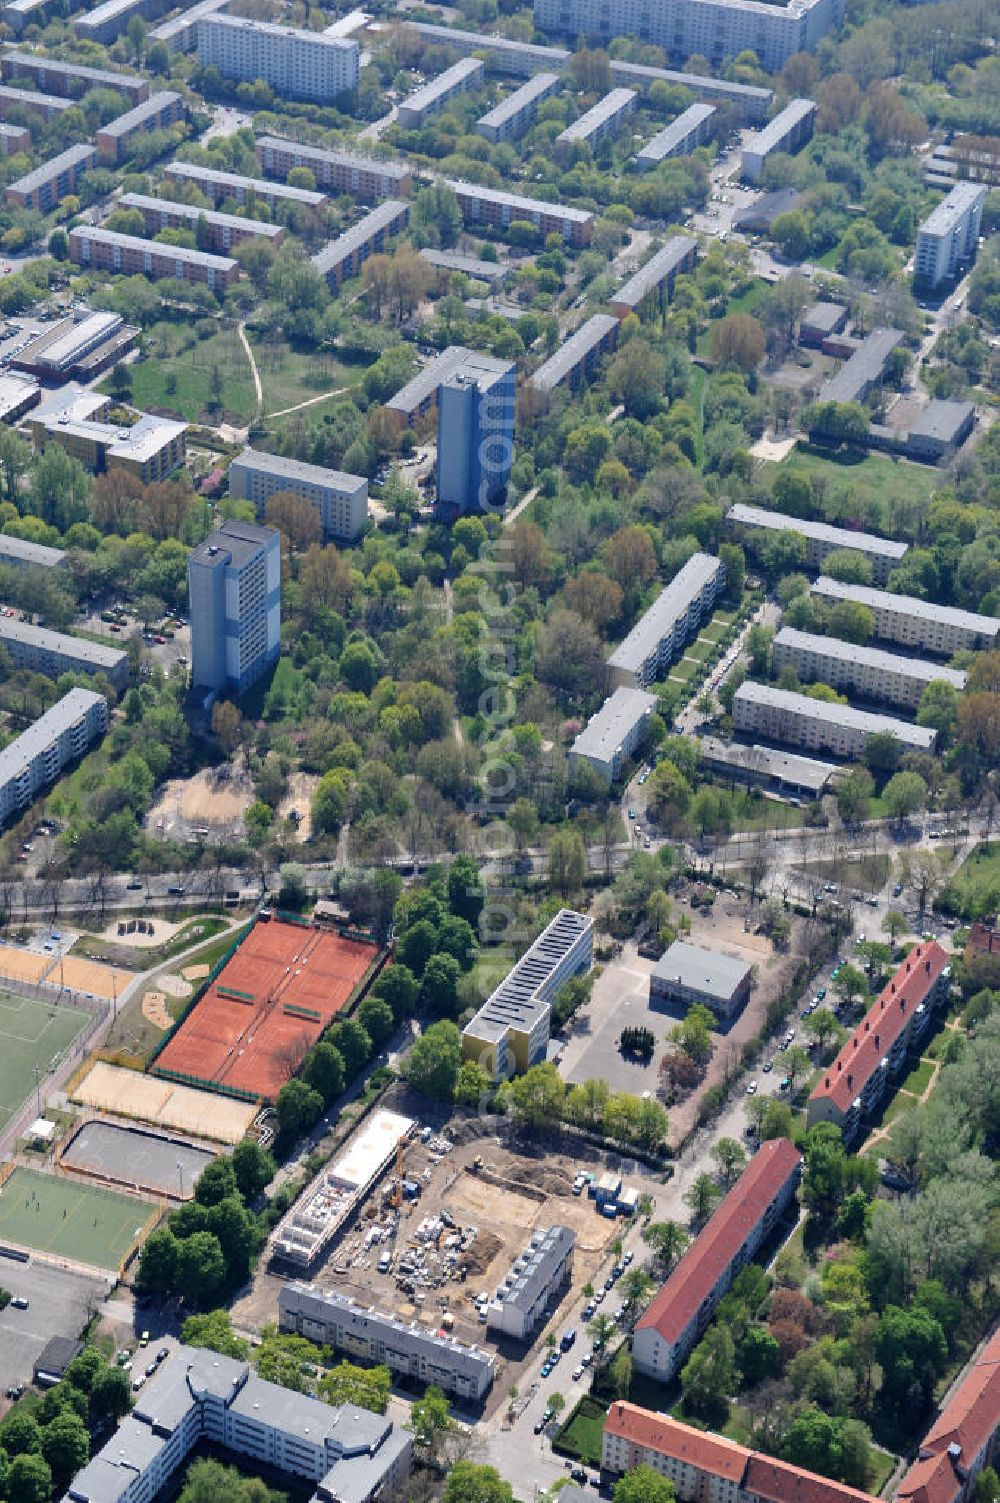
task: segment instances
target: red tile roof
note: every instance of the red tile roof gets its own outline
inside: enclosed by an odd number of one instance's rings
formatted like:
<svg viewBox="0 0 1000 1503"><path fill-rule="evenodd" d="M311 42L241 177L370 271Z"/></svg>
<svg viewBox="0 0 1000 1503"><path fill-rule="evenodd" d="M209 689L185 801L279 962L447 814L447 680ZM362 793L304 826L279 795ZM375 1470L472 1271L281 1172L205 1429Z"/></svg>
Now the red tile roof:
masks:
<svg viewBox="0 0 1000 1503"><path fill-rule="evenodd" d="M636 1331L655 1327L664 1340L672 1344L678 1340L767 1208L801 1163L803 1157L786 1138L778 1138L764 1142L716 1212L683 1256L636 1325Z"/></svg>
<svg viewBox="0 0 1000 1503"><path fill-rule="evenodd" d="M605 1432L617 1435L628 1442L689 1464L737 1484L742 1480L750 1453L745 1447L723 1437L701 1431L673 1419L667 1415L650 1411L628 1402L614 1402L609 1410L604 1427Z"/></svg>
<svg viewBox="0 0 1000 1503"><path fill-rule="evenodd" d="M946 1451L941 1454L918 1460L907 1471L894 1496L894 1503L954 1503L962 1491L963 1484L956 1472L951 1458Z"/></svg>
<svg viewBox="0 0 1000 1503"><path fill-rule="evenodd" d="M872 1503L870 1495L839 1482L810 1472L781 1460L757 1453L751 1453L743 1488L770 1503Z"/></svg>
<svg viewBox="0 0 1000 1503"><path fill-rule="evenodd" d="M962 1491L963 1483L954 1466L968 1467L988 1445L1000 1426L1000 1333L999 1329L989 1340L927 1433L919 1449L919 1458L908 1471L895 1495L901 1503L951 1503ZM953 1445L959 1448L954 1460L948 1451Z"/></svg>
<svg viewBox="0 0 1000 1503"><path fill-rule="evenodd" d="M844 1114L864 1088L909 1023L918 1005L923 1002L943 971L950 962L949 957L936 941L915 946L842 1048L824 1076L811 1093L810 1100L830 1099Z"/></svg>

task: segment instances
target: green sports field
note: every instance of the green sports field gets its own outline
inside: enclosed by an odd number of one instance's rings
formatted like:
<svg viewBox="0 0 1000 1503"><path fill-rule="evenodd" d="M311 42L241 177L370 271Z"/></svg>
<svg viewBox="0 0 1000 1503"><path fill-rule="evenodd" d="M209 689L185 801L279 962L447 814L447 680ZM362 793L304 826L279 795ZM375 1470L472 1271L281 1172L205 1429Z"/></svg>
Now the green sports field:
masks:
<svg viewBox="0 0 1000 1503"><path fill-rule="evenodd" d="M90 1014L85 1011L23 996L0 989L0 1131L16 1114L35 1088L35 1070L43 1080L56 1060L65 1055L90 1020Z"/></svg>
<svg viewBox="0 0 1000 1503"><path fill-rule="evenodd" d="M116 1269L156 1210L150 1203L85 1184L69 1176L44 1174L18 1165L0 1190L0 1243L9 1242L106 1269Z"/></svg>

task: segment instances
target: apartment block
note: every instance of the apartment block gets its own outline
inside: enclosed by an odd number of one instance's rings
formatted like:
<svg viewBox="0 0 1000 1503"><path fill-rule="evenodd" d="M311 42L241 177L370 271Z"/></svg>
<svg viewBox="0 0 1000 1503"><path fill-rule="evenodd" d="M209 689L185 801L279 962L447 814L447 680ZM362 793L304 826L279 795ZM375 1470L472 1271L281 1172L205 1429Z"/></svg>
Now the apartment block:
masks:
<svg viewBox="0 0 1000 1503"><path fill-rule="evenodd" d="M773 100L773 91L766 88L737 83L720 78L626 62L612 58L609 67L612 81L634 87L645 93L657 81L687 89L695 95L699 101L728 105L742 121L755 122L764 119Z"/></svg>
<svg viewBox="0 0 1000 1503"><path fill-rule="evenodd" d="M937 731L888 716L814 698L747 680L737 691L733 704L734 725L739 733L763 737L811 751L825 752L839 758L855 761L863 759L869 735L886 733L894 735L904 750L933 751Z"/></svg>
<svg viewBox="0 0 1000 1503"><path fill-rule="evenodd" d="M680 1503L875 1503L868 1494L771 1456L758 1453L716 1434L695 1429L663 1413L647 1410L627 1402L615 1402L607 1414L603 1435L601 1473L607 1483L643 1464L672 1482Z"/></svg>
<svg viewBox="0 0 1000 1503"><path fill-rule="evenodd" d="M702 624L710 615L725 578L725 570L719 558L698 552L687 562L608 659L608 675L612 685L631 685L643 688L665 676L666 670L682 649L698 632Z"/></svg>
<svg viewBox="0 0 1000 1503"><path fill-rule="evenodd" d="M30 152L32 142L31 133L26 127L9 124L0 124L0 155L6 157Z"/></svg>
<svg viewBox="0 0 1000 1503"><path fill-rule="evenodd" d="M516 139L527 131L533 123L540 103L557 91L562 81L559 74L552 72L542 72L536 74L481 117L476 124L476 132L493 144Z"/></svg>
<svg viewBox="0 0 1000 1503"><path fill-rule="evenodd" d="M812 586L811 594L831 605L846 600L863 606L872 612L875 638L946 657L962 650L981 650L994 647L1000 627L1000 619L864 586L849 585L821 575Z"/></svg>
<svg viewBox="0 0 1000 1503"><path fill-rule="evenodd" d="M707 1325L720 1299L727 1293L740 1269L754 1258L793 1199L801 1176L802 1156L786 1138L764 1141L734 1186L670 1274L635 1327L632 1342L633 1366L643 1375L666 1383L679 1371Z"/></svg>
<svg viewBox="0 0 1000 1503"><path fill-rule="evenodd" d="M54 568L64 564L67 558L66 551L15 537L5 533L0 533L0 568Z"/></svg>
<svg viewBox="0 0 1000 1503"><path fill-rule="evenodd" d="M439 507L457 510L461 515L504 505L513 458L515 378L515 363L472 352L443 376L437 389L437 431L436 502Z"/></svg>
<svg viewBox="0 0 1000 1503"><path fill-rule="evenodd" d="M561 986L573 976L589 972L593 962L593 919L564 908L547 926L462 1031L463 1057L477 1061L494 1081L503 1080L544 1060L550 1035L550 1002Z"/></svg>
<svg viewBox="0 0 1000 1503"><path fill-rule="evenodd" d="M579 246L589 244L594 218L593 213L557 203L540 200L456 180L443 180L443 184L455 193L466 227L487 227L505 231L514 220L533 224L543 238L551 233L560 234L566 242Z"/></svg>
<svg viewBox="0 0 1000 1503"><path fill-rule="evenodd" d="M768 159L779 153L794 153L807 143L813 132L816 114L816 102L805 98L798 98L793 100L758 132L748 139L741 152L741 176L745 181L756 184L761 182Z"/></svg>
<svg viewBox="0 0 1000 1503"><path fill-rule="evenodd" d="M707 1007L724 1022L732 1019L741 1011L749 999L752 982L752 968L741 960L678 940L669 946L650 974L649 997L650 1007L689 1008L697 1004Z"/></svg>
<svg viewBox="0 0 1000 1503"><path fill-rule="evenodd" d="M224 78L242 82L265 81L280 97L331 104L358 86L360 50L356 40L215 13L198 19L197 48L200 64L217 68Z"/></svg>
<svg viewBox="0 0 1000 1503"><path fill-rule="evenodd" d="M670 304L677 277L692 270L696 262L698 248L696 239L683 235L669 236L661 248L652 255L609 299L609 305L620 320L634 312L640 317L660 312Z"/></svg>
<svg viewBox="0 0 1000 1503"><path fill-rule="evenodd" d="M218 253L227 253L234 247L249 239L264 239L275 245L281 242L285 232L281 226L247 217L212 211L162 198L136 193L126 193L119 199L119 207L124 210L135 210L142 214L146 232L151 237L168 228L194 231L203 248Z"/></svg>
<svg viewBox="0 0 1000 1503"><path fill-rule="evenodd" d="M627 762L645 743L648 737L651 717L657 705L656 697L640 689L624 686L616 688L576 738L569 753L569 764L572 772L579 763L587 763L608 786L618 778Z"/></svg>
<svg viewBox="0 0 1000 1503"><path fill-rule="evenodd" d="M773 661L775 673L786 667L792 668L801 680L807 682L820 681L839 691L852 691L864 700L884 703L914 711L918 708L922 695L930 683L943 680L960 693L965 688L966 672L943 667L924 659L900 656L880 649L848 643L832 637L816 635L784 627L778 632L773 645Z"/></svg>
<svg viewBox="0 0 1000 1503"><path fill-rule="evenodd" d="M388 199L374 207L362 218L311 258L315 270L325 278L332 291L336 289L346 280L359 274L364 263L373 255L382 252L390 241L406 227L409 217L409 204L403 200Z"/></svg>
<svg viewBox="0 0 1000 1503"><path fill-rule="evenodd" d="M18 89L5 85L0 85L0 119L7 120L12 118L19 119L22 115L35 116L46 122L68 110L74 108L74 101L63 97L30 90Z"/></svg>
<svg viewBox="0 0 1000 1503"><path fill-rule="evenodd" d="M148 22L156 21L168 10L172 8L172 0L105 0L102 4L89 8L72 23L79 38L107 46L125 32L131 19L136 16Z"/></svg>
<svg viewBox="0 0 1000 1503"><path fill-rule="evenodd" d="M484 64L479 59L468 57L460 60L416 90L397 106L397 121L402 129L420 129L428 119L441 112L451 100L459 95L482 87L485 79Z"/></svg>
<svg viewBox="0 0 1000 1503"><path fill-rule="evenodd" d="M549 393L564 383L573 391L577 390L592 374L603 358L615 348L620 327L618 318L610 314L594 314L569 337L529 378L529 384L538 391Z"/></svg>
<svg viewBox="0 0 1000 1503"><path fill-rule="evenodd" d="M368 482L366 478L314 465L247 447L233 461L229 470L229 487L232 498L253 502L258 520L263 520L267 502L276 492L290 492L313 505L320 515L324 540L356 540L364 530L368 516Z"/></svg>
<svg viewBox="0 0 1000 1503"><path fill-rule="evenodd" d="M229 519L188 554L188 576L193 686L217 692L244 693L280 657L280 535L276 530Z"/></svg>
<svg viewBox="0 0 1000 1503"><path fill-rule="evenodd" d="M199 21L205 17L226 9L230 0L199 0L196 4L155 28L150 35L152 41L163 41L171 53L189 53L195 51L197 46L197 30Z"/></svg>
<svg viewBox="0 0 1000 1503"><path fill-rule="evenodd" d="M554 1226L533 1231L529 1243L495 1292L487 1308L487 1328L522 1342L529 1341L535 1334L571 1280L576 1234L568 1227Z"/></svg>
<svg viewBox="0 0 1000 1503"><path fill-rule="evenodd" d="M984 1468L996 1464L1000 1434L1000 1334L1000 1330L991 1336L974 1358L957 1387L953 1390L918 1448L917 1458L905 1474L894 1495L894 1503L966 1503L972 1496L976 1481Z"/></svg>
<svg viewBox="0 0 1000 1503"><path fill-rule="evenodd" d="M0 613L0 645L6 652L14 668L39 673L56 680L64 673L104 674L116 689L121 690L127 685L129 673L128 656L123 650L51 630Z"/></svg>
<svg viewBox="0 0 1000 1503"><path fill-rule="evenodd" d="M373 204L387 198L404 198L410 193L411 179L409 167L392 161L366 157L347 152L329 150L268 135L258 138L255 148L263 172L272 177L285 179L294 167L306 167L312 171L318 188L331 195L348 194L360 203ZM286 192L303 192L286 188Z"/></svg>
<svg viewBox="0 0 1000 1503"><path fill-rule="evenodd" d="M0 75L4 82L30 81L33 87L50 94L68 98L77 98L94 88L116 90L134 103L140 103L149 97L149 82L142 77L113 70L60 61L41 54L12 50L4 53L0 60Z"/></svg>
<svg viewBox="0 0 1000 1503"><path fill-rule="evenodd" d="M167 90L155 93L142 103L98 129L95 137L99 159L103 165L115 165L127 159L138 137L147 132L167 129L184 118L185 111L182 97L176 92Z"/></svg>
<svg viewBox="0 0 1000 1503"><path fill-rule="evenodd" d="M71 382L31 412L27 424L36 449L41 449L49 442L55 442L95 475L117 468L127 471L144 484L164 479L183 464L186 453L186 424L144 413L134 413L135 421L130 424L108 421L112 405L109 397Z"/></svg>
<svg viewBox="0 0 1000 1503"><path fill-rule="evenodd" d="M971 182L962 182L957 184L921 225L918 230L914 263L914 278L917 283L932 288L953 280L964 274L975 261L987 186Z"/></svg>
<svg viewBox="0 0 1000 1503"><path fill-rule="evenodd" d="M324 1290L297 1281L283 1285L278 1294L278 1321L281 1332L290 1332L345 1354L349 1360L388 1365L391 1372L426 1385L432 1384L466 1402L481 1403L491 1389L497 1364L490 1353L414 1321L408 1324L372 1306L366 1308L339 1292Z"/></svg>
<svg viewBox="0 0 1000 1503"><path fill-rule="evenodd" d="M805 565L811 570L819 570L829 554L837 550L848 549L861 554L871 563L874 582L884 584L890 572L899 565L908 550L908 544L866 533L832 526L823 522L797 517L737 502L727 512L727 523L738 535L752 538L780 533L795 533L804 538L806 545Z"/></svg>
<svg viewBox="0 0 1000 1503"><path fill-rule="evenodd" d="M601 0L534 0L534 18L537 31L574 38L581 35L602 44L622 35L661 47L670 58L681 61L693 55L706 57L714 69L746 49L755 51L765 72L778 72L793 53L813 51L823 37L843 23L843 0L788 0L787 4L770 5L757 0L621 0L612 8Z"/></svg>
<svg viewBox="0 0 1000 1503"><path fill-rule="evenodd" d="M95 165L96 155L94 146L84 143L69 148L22 177L9 184L5 191L6 202L19 207L44 213L55 207L65 197L76 192L83 173Z"/></svg>
<svg viewBox="0 0 1000 1503"><path fill-rule="evenodd" d="M181 1345L166 1359L102 1449L75 1475L61 1503L146 1503L160 1495L196 1446L205 1442L314 1485L310 1503L370 1503L398 1492L412 1463L412 1436L381 1417L350 1403L333 1408L319 1400L259 1379L247 1363L208 1350Z"/></svg>
<svg viewBox="0 0 1000 1503"><path fill-rule="evenodd" d="M81 225L72 229L69 236L70 259L84 267L111 272L116 275L143 275L152 280L168 278L203 284L217 293L223 293L239 276L239 264L231 258L118 233L99 227Z"/></svg>
<svg viewBox="0 0 1000 1503"><path fill-rule="evenodd" d="M611 90L567 127L555 138L554 147L557 154L565 156L574 145L585 145L592 149L604 138L617 134L624 122L635 110L638 97L636 91L625 87L617 87Z"/></svg>
<svg viewBox="0 0 1000 1503"><path fill-rule="evenodd" d="M937 1010L946 1003L950 987L951 969L948 955L935 940L914 946L810 1094L807 1110L807 1123L830 1122L840 1128L846 1145L852 1146L860 1136L864 1122L876 1112L904 1067L908 1053L925 1039Z"/></svg>
<svg viewBox="0 0 1000 1503"><path fill-rule="evenodd" d="M5 824L22 812L74 762L83 755L105 734L108 724L108 707L103 695L76 686L0 752L0 823Z"/></svg>
<svg viewBox="0 0 1000 1503"><path fill-rule="evenodd" d="M486 69L492 73L529 77L541 71L563 73L572 54L566 49L522 42L492 34L487 34L420 22L409 22L404 23L429 45L445 47L464 55L486 53Z"/></svg>
<svg viewBox="0 0 1000 1503"><path fill-rule="evenodd" d="M673 157L687 155L711 139L714 127L712 123L717 114L716 107L703 102L696 102L685 110L669 125L652 137L637 155L636 162L641 171L649 170L663 161Z"/></svg>
<svg viewBox="0 0 1000 1503"><path fill-rule="evenodd" d="M231 199L240 207L263 202L272 212L279 211L284 204L296 204L315 212L326 202L327 195L323 192L307 190L217 170L186 162L176 161L167 165L164 172L164 182L168 184L191 183L217 206Z"/></svg>
<svg viewBox="0 0 1000 1503"><path fill-rule="evenodd" d="M62 0L8 0L3 13L4 22L17 36L21 36L28 27L33 25L44 26L62 6Z"/></svg>

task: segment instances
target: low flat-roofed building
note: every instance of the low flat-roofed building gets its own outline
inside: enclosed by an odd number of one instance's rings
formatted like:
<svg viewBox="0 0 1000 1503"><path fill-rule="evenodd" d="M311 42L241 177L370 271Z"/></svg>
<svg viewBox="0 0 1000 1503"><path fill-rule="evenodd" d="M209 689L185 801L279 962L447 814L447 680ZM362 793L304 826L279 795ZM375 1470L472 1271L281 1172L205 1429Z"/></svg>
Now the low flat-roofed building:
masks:
<svg viewBox="0 0 1000 1503"><path fill-rule="evenodd" d="M279 1330L303 1336L320 1345L345 1353L349 1359L388 1365L390 1371L423 1384L432 1384L466 1401L480 1404L490 1390L495 1376L496 1362L490 1353L415 1321L409 1324L372 1306L364 1307L339 1291L323 1290L297 1281L283 1285L278 1294Z"/></svg>
<svg viewBox="0 0 1000 1503"><path fill-rule="evenodd" d="M401 101L397 107L397 122L402 129L420 129L428 119L437 114L457 95L482 87L485 77L485 69L481 60L466 56L454 64L437 77L432 79Z"/></svg>
<svg viewBox="0 0 1000 1503"><path fill-rule="evenodd" d="M382 251L390 239L405 229L409 218L409 205L406 201L388 199L378 205L312 257L312 265L326 280L332 289L338 288L343 281L359 274L362 266L369 257Z"/></svg>
<svg viewBox="0 0 1000 1503"><path fill-rule="evenodd" d="M0 643L15 668L40 673L57 680L64 673L104 674L117 690L127 686L129 674L128 656L122 649L66 634L0 614Z"/></svg>
<svg viewBox="0 0 1000 1503"><path fill-rule="evenodd" d="M276 177L287 177L293 168L304 166L312 172L318 188L329 194L348 194L361 203L376 203L383 199L405 197L411 189L411 169L405 164L340 150L332 150L269 135L259 137L255 144L255 150L264 172ZM305 191L285 188L285 194Z"/></svg>
<svg viewBox="0 0 1000 1503"><path fill-rule="evenodd" d="M39 402L41 395L40 383L30 377L4 371L0 376L0 422L16 423ZM6 561L0 559L0 564Z"/></svg>
<svg viewBox="0 0 1000 1503"><path fill-rule="evenodd" d="M166 228L189 229L197 233L204 248L217 253L225 253L250 238L264 239L275 245L281 242L285 231L281 226L248 217L213 211L163 198L136 193L127 193L120 196L119 207L123 210L133 209L142 214L147 234L154 236Z"/></svg>
<svg viewBox="0 0 1000 1503"><path fill-rule="evenodd" d="M63 550L12 536L5 533L0 533L0 567L21 568L53 568L66 563L67 553Z"/></svg>
<svg viewBox="0 0 1000 1503"><path fill-rule="evenodd" d="M615 348L620 328L619 320L613 315L597 313L591 316L529 377L529 384L537 390L547 394L564 383L575 391L593 372L598 362Z"/></svg>
<svg viewBox="0 0 1000 1503"><path fill-rule="evenodd" d="M593 147L602 139L617 132L625 121L635 110L638 96L635 90L620 86L612 89L555 137L554 148L557 153L565 154L575 145L579 144Z"/></svg>
<svg viewBox="0 0 1000 1503"><path fill-rule="evenodd" d="M487 1328L522 1342L530 1340L550 1312L551 1307L570 1281L576 1235L570 1228L556 1225L547 1229L537 1229L531 1233L530 1241L494 1294L487 1308Z"/></svg>
<svg viewBox="0 0 1000 1503"><path fill-rule="evenodd" d="M716 107L703 102L696 102L683 111L674 121L653 136L637 154L636 161L641 171L649 170L663 161L676 156L688 155L711 138Z"/></svg>
<svg viewBox="0 0 1000 1503"><path fill-rule="evenodd" d="M689 1008L697 1003L707 1007L723 1021L728 1021L741 1011L749 999L752 982L752 968L745 961L678 940L669 946L650 974L649 1001L650 1007Z"/></svg>
<svg viewBox="0 0 1000 1503"><path fill-rule="evenodd" d="M692 236L676 235L671 237L608 299L612 310L621 320L634 311L641 318L646 311L659 312L669 304L677 276L693 269L697 258L697 242Z"/></svg>
<svg viewBox="0 0 1000 1503"><path fill-rule="evenodd" d="M229 465L230 496L253 503L258 519L263 519L268 499L278 491L288 491L310 502L319 511L324 539L356 540L364 529L368 515L368 482L366 478L295 460L248 447Z"/></svg>
<svg viewBox="0 0 1000 1503"><path fill-rule="evenodd" d="M422 259L437 270L462 273L474 279L488 282L491 286L501 283L511 274L511 263L485 261L474 257L455 252L425 247L419 253Z"/></svg>
<svg viewBox="0 0 1000 1503"><path fill-rule="evenodd" d="M725 570L719 558L700 552L692 556L642 616L622 643L608 657L608 672L611 685L631 685L644 688L664 676L666 669L710 614L725 579Z"/></svg>
<svg viewBox="0 0 1000 1503"><path fill-rule="evenodd" d="M975 422L975 408L972 402L933 399L922 411L907 432L906 449L910 458L936 464L951 455L972 433Z"/></svg>
<svg viewBox="0 0 1000 1503"><path fill-rule="evenodd" d="M200 283L217 292L224 292L239 276L239 264L234 259L187 247L171 246L160 242L110 231L102 227L77 225L69 233L70 259L80 266L107 271L117 275L143 275L152 280L171 279Z"/></svg>
<svg viewBox="0 0 1000 1503"><path fill-rule="evenodd" d="M935 940L914 946L870 1008L863 1021L857 1024L810 1094L807 1110L807 1123L830 1122L840 1128L846 1145L852 1146L859 1137L864 1122L882 1105L891 1082L901 1074L909 1051L925 1039L936 1011L944 1004L949 994L951 973L949 956Z"/></svg>
<svg viewBox="0 0 1000 1503"><path fill-rule="evenodd" d="M533 224L543 237L551 233L561 234L564 240L575 245L585 245L589 243L595 215L590 211L453 179L444 179L441 183L455 194L466 226L484 226L504 231L513 221L522 220Z"/></svg>
<svg viewBox="0 0 1000 1503"><path fill-rule="evenodd" d="M19 89L6 85L0 85L0 119L7 120L22 113L37 116L46 122L58 115L77 106L74 100L64 97L32 90ZM4 10L4 17L8 15L10 11Z"/></svg>
<svg viewBox="0 0 1000 1503"><path fill-rule="evenodd" d="M82 174L96 164L95 148L86 142L69 148L8 185L5 190L6 201L19 207L45 213L52 209L65 197L76 192Z"/></svg>
<svg viewBox="0 0 1000 1503"><path fill-rule="evenodd" d="M328 199L324 192L303 189L206 167L188 162L174 161L164 169L164 185L170 186L176 183L192 183L218 206L230 198L240 206L259 200L273 209L279 208L284 204L296 204L315 212Z"/></svg>
<svg viewBox="0 0 1000 1503"><path fill-rule="evenodd" d="M462 1031L463 1057L480 1063L490 1077L499 1082L544 1060L550 1035L550 1001L566 980L591 969L593 953L593 919L571 910L563 908L541 933Z"/></svg>
<svg viewBox="0 0 1000 1503"><path fill-rule="evenodd" d="M930 652L939 656L949 656L964 649L979 650L994 647L1000 627L1000 619L908 596L864 586L847 584L822 575L812 585L811 594L831 605L846 600L866 607L873 614L875 638Z"/></svg>
<svg viewBox="0 0 1000 1503"><path fill-rule="evenodd" d="M902 332L892 328L882 328L875 330L864 339L861 345L835 374L824 381L819 394L819 401L840 403L863 402L872 390L883 381L890 355L905 340Z"/></svg>
<svg viewBox="0 0 1000 1503"><path fill-rule="evenodd" d="M805 682L822 682L839 691L851 690L865 700L898 706L915 712L927 687L934 682L944 682L960 693L965 687L967 676L964 671L951 669L921 658L906 657L877 648L845 642L835 638L782 627L773 642L773 661L775 673L789 666Z"/></svg>
<svg viewBox="0 0 1000 1503"><path fill-rule="evenodd" d="M533 122L539 105L545 99L549 97L561 86L562 80L560 74L553 72L542 72L536 74L481 117L476 124L477 133L493 144L513 140L525 132Z"/></svg>
<svg viewBox="0 0 1000 1503"><path fill-rule="evenodd" d="M609 68L611 80L647 91L653 83L661 81L673 87L687 88L700 99L730 106L745 121L763 120L774 97L771 89L733 82L725 79L624 61L611 57Z"/></svg>
<svg viewBox="0 0 1000 1503"><path fill-rule="evenodd" d="M57 780L63 771L106 734L108 723L108 706L104 696L84 688L74 687L16 738L0 751L0 824L4 824L28 808L38 795Z"/></svg>
<svg viewBox="0 0 1000 1503"><path fill-rule="evenodd" d="M837 769L834 764L783 751L776 751L763 745L724 741L709 737L701 737L697 742L700 759L706 766L736 782L758 785L778 792L816 799L823 793Z"/></svg>
<svg viewBox="0 0 1000 1503"><path fill-rule="evenodd" d="M887 733L895 737L904 750L932 752L938 735L934 729L846 705L818 700L810 696L747 680L738 689L733 702L734 727L741 733L767 737L781 743L827 753L842 759L855 761L863 758L870 735Z"/></svg>
<svg viewBox="0 0 1000 1503"><path fill-rule="evenodd" d="M487 71L517 76L530 76L541 70L562 73L569 62L571 54L567 49L523 42L493 34L487 34L422 22L412 22L406 17L403 23L427 44L448 47L462 54L486 52Z"/></svg>
<svg viewBox="0 0 1000 1503"><path fill-rule="evenodd" d="M816 113L816 102L805 98L798 98L793 100L759 131L748 139L741 152L741 177L751 183L760 183L767 162L773 155L783 152L794 153L809 140L813 131Z"/></svg>
<svg viewBox="0 0 1000 1503"><path fill-rule="evenodd" d="M619 777L627 761L648 739L650 720L657 704L656 697L640 689L620 685L605 701L576 738L568 755L571 772L578 763L586 763L609 785Z"/></svg>
<svg viewBox="0 0 1000 1503"><path fill-rule="evenodd" d="M127 158L131 147L137 137L147 132L166 129L184 118L184 104L182 96L175 91L165 90L153 94L143 102L99 128L95 137L99 161L106 165L115 165Z"/></svg>
<svg viewBox="0 0 1000 1503"><path fill-rule="evenodd" d="M801 1176L802 1154L784 1137L763 1142L734 1186L684 1254L635 1326L632 1343L633 1367L645 1376L667 1383L678 1372L709 1321L719 1301L728 1291L737 1272L758 1252L793 1199Z"/></svg>
<svg viewBox="0 0 1000 1503"><path fill-rule="evenodd" d="M846 307L838 303L827 301L819 301L809 306L801 316L799 324L799 344L813 348L820 348L826 339L841 332L847 320L848 314Z"/></svg>
<svg viewBox="0 0 1000 1503"><path fill-rule="evenodd" d="M36 1360L33 1369L33 1380L38 1387L50 1387L62 1380L70 1363L83 1351L83 1343L77 1339L65 1336L54 1336L48 1341Z"/></svg>
<svg viewBox="0 0 1000 1503"><path fill-rule="evenodd" d="M797 533L806 540L805 564L809 569L819 570L827 556L834 551L847 549L860 553L871 562L873 578L877 584L884 584L891 570L898 566L908 550L908 544L867 533L836 527L821 521L797 517L742 503L736 503L728 510L726 519L730 527L744 533Z"/></svg>
<svg viewBox="0 0 1000 1503"><path fill-rule="evenodd" d="M10 362L16 368L50 380L70 377L91 378L119 360L135 345L139 331L114 313L85 311L81 317L69 316L50 324L30 341Z"/></svg>

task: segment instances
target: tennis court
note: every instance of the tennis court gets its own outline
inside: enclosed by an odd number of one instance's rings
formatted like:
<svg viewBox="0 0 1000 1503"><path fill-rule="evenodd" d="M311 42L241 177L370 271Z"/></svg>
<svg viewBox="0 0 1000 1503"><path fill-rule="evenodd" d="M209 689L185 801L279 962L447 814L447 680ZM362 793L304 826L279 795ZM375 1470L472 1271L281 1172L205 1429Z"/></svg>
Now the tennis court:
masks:
<svg viewBox="0 0 1000 1503"><path fill-rule="evenodd" d="M66 1054L92 1018L87 1011L0 990L0 1131L14 1118L35 1088L36 1070L41 1081Z"/></svg>
<svg viewBox="0 0 1000 1503"><path fill-rule="evenodd" d="M117 1269L134 1244L152 1224L159 1210L147 1201L84 1185L76 1178L41 1173L18 1165L0 1189L0 1240L104 1269Z"/></svg>

